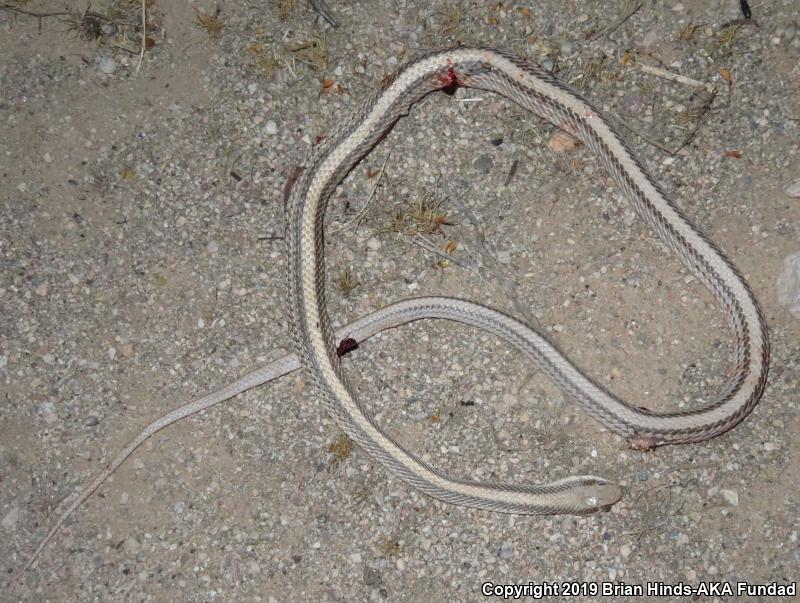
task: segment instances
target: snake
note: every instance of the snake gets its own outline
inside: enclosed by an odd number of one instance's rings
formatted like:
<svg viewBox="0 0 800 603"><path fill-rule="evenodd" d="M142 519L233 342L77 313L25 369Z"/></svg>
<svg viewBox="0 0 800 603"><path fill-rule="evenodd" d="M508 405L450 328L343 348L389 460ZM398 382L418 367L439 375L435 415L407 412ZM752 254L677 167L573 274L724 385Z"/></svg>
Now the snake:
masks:
<svg viewBox="0 0 800 603"><path fill-rule="evenodd" d="M69 518L138 446L164 427L302 367L339 427L377 462L423 493L452 504L501 512L534 515L571 513L581 515L609 509L623 496L621 485L598 476L576 476L537 486L474 481L450 477L406 449L377 425L359 400L342 369L340 355L382 331L422 319L446 319L491 332L521 352L591 416L641 450L669 444L700 442L730 430L751 412L763 393L769 368L769 343L765 319L747 282L721 250L705 236L655 182L607 118L582 95L539 66L504 51L486 47L457 46L424 53L384 79L380 87L311 150L305 170L292 176L286 216L288 252L288 299L294 353L282 357L205 396L193 400L154 420L129 442L87 485L59 505L57 520L12 580L18 581ZM496 92L554 124L581 140L603 163L638 215L720 301L736 338L734 361L729 378L711 400L699 408L659 414L627 403L584 374L556 346L534 328L508 314L470 300L439 296L420 297L394 302L333 332L325 295L324 216L329 195L357 163L366 156L412 106L434 90L451 91L460 86Z"/></svg>
<svg viewBox="0 0 800 603"><path fill-rule="evenodd" d="M633 448L650 449L663 445L700 442L726 432L742 421L758 403L767 382L770 349L765 318L748 283L724 253L704 234L654 180L607 117L592 102L540 66L514 54L485 46L459 46L425 52L398 69L311 149L304 170L290 194L286 212L288 297L293 348L318 398L341 429L374 460L414 488L438 500L467 507L517 514L585 514L608 509L622 497L621 485L598 476L575 476L544 484L507 484L449 476L406 448L374 421L343 370L327 305L324 222L328 199L342 180L385 137L399 119L411 111L412 106L434 91L466 87L495 93L571 134L594 153L639 217L720 302L735 338L733 365L720 389L700 407L660 413L625 402L585 374L542 335L531 331L506 314L471 301L450 297L411 298L405 306L388 306L378 318L390 324L401 307L409 319L442 318L461 322L502 337L520 349L571 399L605 427L623 437Z"/></svg>

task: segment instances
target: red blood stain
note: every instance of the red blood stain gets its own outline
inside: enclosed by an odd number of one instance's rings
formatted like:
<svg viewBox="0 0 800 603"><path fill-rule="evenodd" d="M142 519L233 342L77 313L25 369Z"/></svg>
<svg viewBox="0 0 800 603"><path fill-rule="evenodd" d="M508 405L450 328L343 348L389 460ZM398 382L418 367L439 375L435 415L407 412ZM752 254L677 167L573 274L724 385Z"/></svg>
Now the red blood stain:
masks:
<svg viewBox="0 0 800 603"><path fill-rule="evenodd" d="M351 351L358 348L359 346L358 342L355 339L349 338L342 339L337 347L337 356L341 357L342 356Z"/></svg>
<svg viewBox="0 0 800 603"><path fill-rule="evenodd" d="M443 91L448 94L453 94L459 85L459 78L454 66L450 60L448 60L448 68L446 72L437 74L437 78L442 90Z"/></svg>

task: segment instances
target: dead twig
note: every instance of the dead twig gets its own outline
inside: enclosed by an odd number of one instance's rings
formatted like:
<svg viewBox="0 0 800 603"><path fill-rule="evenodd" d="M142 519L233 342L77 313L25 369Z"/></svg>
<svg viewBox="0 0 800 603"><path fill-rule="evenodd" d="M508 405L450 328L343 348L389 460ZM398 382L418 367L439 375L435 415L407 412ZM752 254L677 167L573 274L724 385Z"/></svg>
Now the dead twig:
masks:
<svg viewBox="0 0 800 603"><path fill-rule="evenodd" d="M638 68L643 72L671 81L686 85L698 87L703 87L710 92L715 90L715 85L708 83L704 83L689 77L664 69L642 63L637 63Z"/></svg>
<svg viewBox="0 0 800 603"><path fill-rule="evenodd" d="M333 234L346 230L354 225L357 228L364 216L372 200L383 177L388 160L392 152L393 148L387 152L387 153L376 177L376 180L367 199L362 207L355 216L354 216L333 233Z"/></svg>
<svg viewBox="0 0 800 603"><path fill-rule="evenodd" d="M613 32L617 29L635 14L642 6L643 2L638 0L631 3L627 9L610 25L607 27L602 29L588 38L590 42L594 41L603 36Z"/></svg>
<svg viewBox="0 0 800 603"><path fill-rule="evenodd" d="M696 117L696 121L694 127L675 151L674 152L675 156L688 145L692 142L702 125L705 117L708 113L716 97L718 90L715 88L709 91L709 96L703 104L698 110L699 115Z"/></svg>
<svg viewBox="0 0 800 603"><path fill-rule="evenodd" d="M309 0L309 2L315 11L326 21L333 27L335 28L339 25L332 11L323 0Z"/></svg>
<svg viewBox="0 0 800 603"><path fill-rule="evenodd" d="M657 509L666 509L661 517L656 516L639 530L635 532L625 533L624 536L636 536L634 550L638 549L645 534L658 530L668 524L671 519L679 515L682 511L684 503L681 502L673 508L672 504L673 500L673 489L684 487L687 483L675 483L671 484L662 484L646 489L640 493L632 504L632 506L636 506L644 496L660 490L667 489L667 499L665 504L660 502L656 506ZM645 514L650 514L651 507L648 504Z"/></svg>
<svg viewBox="0 0 800 603"><path fill-rule="evenodd" d="M426 250L447 260L465 269L474 271L474 269L452 256L438 249L436 245L428 239L417 233L411 240L411 242Z"/></svg>
<svg viewBox="0 0 800 603"><path fill-rule="evenodd" d="M135 72L137 76L143 63L143 59L146 48L146 6L147 0L142 0L141 4L142 8L142 29L141 50L140 48L139 58Z"/></svg>
<svg viewBox="0 0 800 603"><path fill-rule="evenodd" d="M518 314L524 318L528 325L537 328L539 324L527 305L522 303L517 293L517 285L513 280L506 276L501 264L487 248L485 235L478 219L459 199L453 200L460 213L466 216L473 229L473 243L482 259L489 262L495 267L489 271L493 279L498 281L505 294ZM479 268L479 273L488 280L489 276Z"/></svg>
<svg viewBox="0 0 800 603"><path fill-rule="evenodd" d="M647 143L672 156L676 156L676 152L670 149L651 138L648 137L639 131L635 129L621 120L617 120L617 123L630 132Z"/></svg>
<svg viewBox="0 0 800 603"><path fill-rule="evenodd" d="M40 19L49 17L66 16L75 17L76 13L65 11L42 13L26 10L12 5L4 4L0 4L0 9L3 9L25 15L36 17Z"/></svg>

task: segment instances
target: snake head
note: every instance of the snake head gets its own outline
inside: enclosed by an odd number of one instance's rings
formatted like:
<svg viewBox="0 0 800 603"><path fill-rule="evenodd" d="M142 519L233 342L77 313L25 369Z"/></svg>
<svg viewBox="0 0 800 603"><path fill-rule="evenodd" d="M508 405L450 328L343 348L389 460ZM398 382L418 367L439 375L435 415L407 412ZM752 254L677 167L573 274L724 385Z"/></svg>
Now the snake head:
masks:
<svg viewBox="0 0 800 603"><path fill-rule="evenodd" d="M602 478L590 476L585 478L580 491L586 509L580 514L589 514L601 511L609 511L614 504L621 499L623 491L621 487L617 484L606 480Z"/></svg>

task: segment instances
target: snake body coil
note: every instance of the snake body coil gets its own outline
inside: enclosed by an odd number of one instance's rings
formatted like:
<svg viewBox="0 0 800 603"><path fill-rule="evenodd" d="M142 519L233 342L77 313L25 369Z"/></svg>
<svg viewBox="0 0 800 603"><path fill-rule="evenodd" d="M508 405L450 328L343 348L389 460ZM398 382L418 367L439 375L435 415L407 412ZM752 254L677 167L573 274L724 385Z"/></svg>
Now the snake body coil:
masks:
<svg viewBox="0 0 800 603"><path fill-rule="evenodd" d="M437 317L458 320L502 336L522 349L564 392L608 428L640 447L701 441L723 433L739 423L756 406L765 385L769 362L769 346L765 321L750 288L735 267L656 184L613 127L589 101L539 67L498 50L480 47L458 47L434 51L415 59L384 80L380 90L365 101L312 151L305 171L292 192L287 215L289 298L295 351L320 396L341 428L372 457L411 485L436 498L456 504L497 511L529 514L584 513L608 507L621 497L620 487L602 478L590 476L574 477L539 486L514 486L450 478L405 449L378 427L361 405L340 366L326 304L323 219L327 201L334 188L416 102L434 90L463 86L496 92L576 136L601 160L638 215L707 287L725 308L737 342L732 375L713 399L700 409L658 414L625 403L587 377L546 340L500 312L454 298L438 297L407 301L403 311L417 318ZM381 318L391 324L394 305L386 309Z"/></svg>

